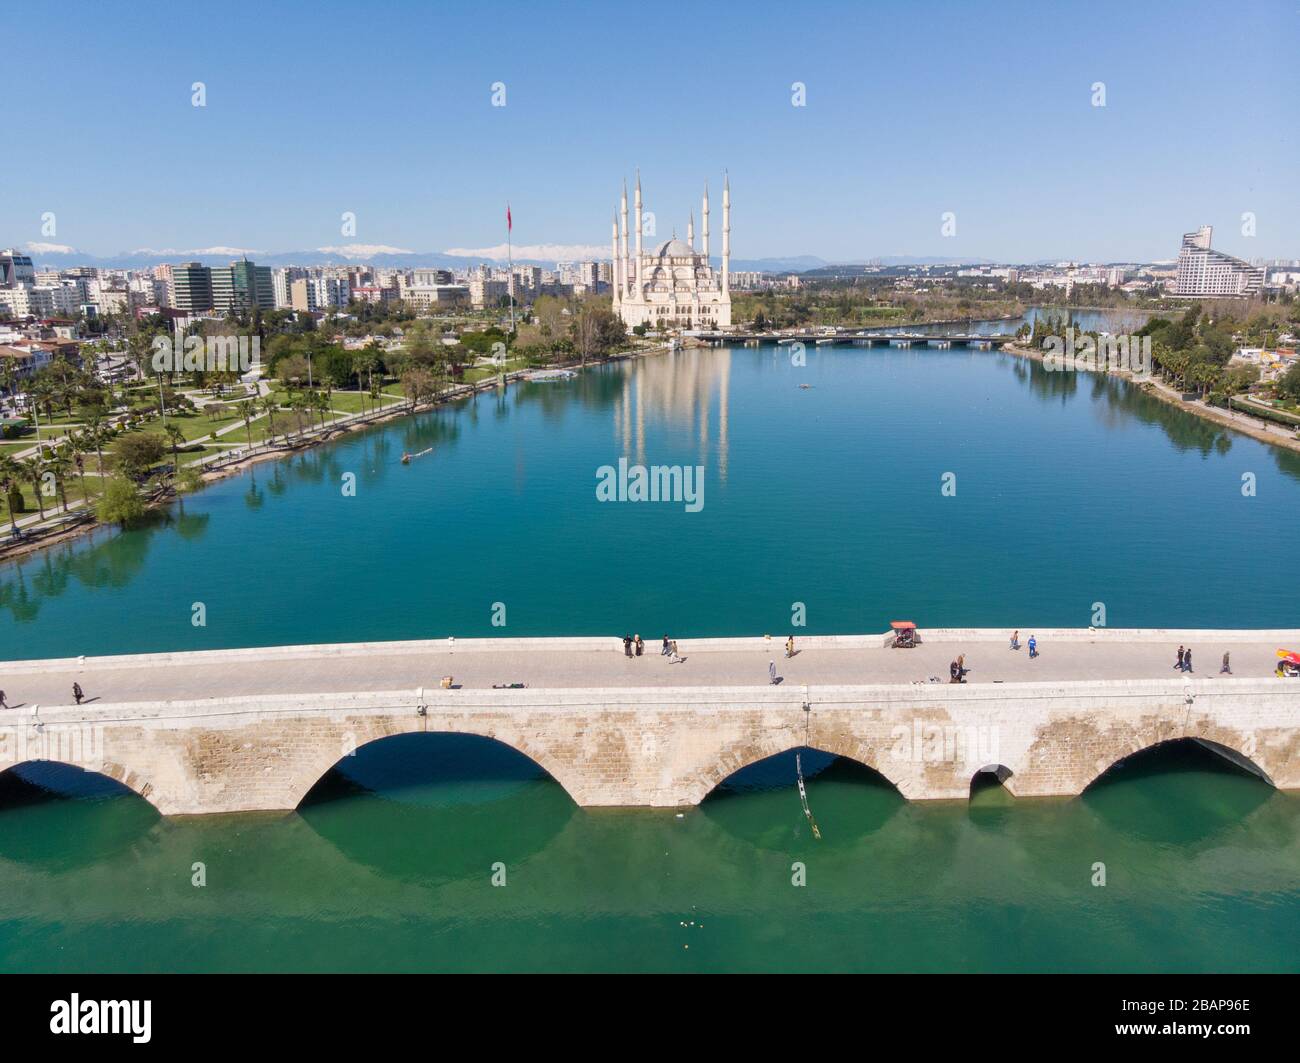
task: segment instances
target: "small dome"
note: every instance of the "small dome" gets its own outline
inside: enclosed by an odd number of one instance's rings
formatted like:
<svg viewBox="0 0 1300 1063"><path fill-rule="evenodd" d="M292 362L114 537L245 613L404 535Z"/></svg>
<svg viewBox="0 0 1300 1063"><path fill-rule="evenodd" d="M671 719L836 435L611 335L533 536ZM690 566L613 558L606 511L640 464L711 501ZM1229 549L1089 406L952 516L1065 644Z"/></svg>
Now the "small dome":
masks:
<svg viewBox="0 0 1300 1063"><path fill-rule="evenodd" d="M694 254L691 248L684 242L676 237L660 245L655 253L657 257L687 257Z"/></svg>

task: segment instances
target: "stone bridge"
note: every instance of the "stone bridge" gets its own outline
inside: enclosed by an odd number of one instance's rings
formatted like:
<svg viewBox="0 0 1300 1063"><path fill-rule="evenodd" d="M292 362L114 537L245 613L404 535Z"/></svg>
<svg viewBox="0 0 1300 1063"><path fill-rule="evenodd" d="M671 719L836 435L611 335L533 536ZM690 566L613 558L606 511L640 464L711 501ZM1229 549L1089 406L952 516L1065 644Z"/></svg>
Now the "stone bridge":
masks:
<svg viewBox="0 0 1300 1063"><path fill-rule="evenodd" d="M1281 788L1300 789L1300 681L1273 678L1274 644L1300 643L1292 632L1041 632L1039 661L1008 650L1002 632L935 632L916 650L886 650L884 636L802 638L798 655L788 660L766 639L682 641L683 664L671 664L648 645L646 658L626 659L617 639L477 640L214 651L0 664L0 679L14 708L0 716L0 771L30 760L63 761L122 781L166 815L293 809L333 765L369 741L422 731L473 734L500 741L535 760L582 806L679 806L696 804L731 773L771 755L806 745L855 760L877 771L909 799L965 799L975 773L990 770L1018 797L1076 795L1118 761L1147 747L1192 738ZM1196 643L1212 676L1188 676L1170 670L1170 647ZM965 652L973 681L962 686L927 681L957 652ZM1224 648L1232 651L1234 677L1215 674ZM66 703L74 679L92 700L78 706ZM778 661L782 683L767 683L768 660ZM496 683L526 681L523 689L493 689Z"/></svg>

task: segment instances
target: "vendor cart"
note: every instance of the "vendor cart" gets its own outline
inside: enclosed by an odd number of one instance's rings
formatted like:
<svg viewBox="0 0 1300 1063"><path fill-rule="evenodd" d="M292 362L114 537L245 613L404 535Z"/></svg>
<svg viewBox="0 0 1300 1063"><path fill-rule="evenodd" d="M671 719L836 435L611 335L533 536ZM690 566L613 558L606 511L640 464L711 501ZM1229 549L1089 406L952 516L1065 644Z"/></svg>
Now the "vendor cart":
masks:
<svg viewBox="0 0 1300 1063"><path fill-rule="evenodd" d="M890 626L893 632L892 648L913 648L921 642L916 624L910 621L892 621Z"/></svg>

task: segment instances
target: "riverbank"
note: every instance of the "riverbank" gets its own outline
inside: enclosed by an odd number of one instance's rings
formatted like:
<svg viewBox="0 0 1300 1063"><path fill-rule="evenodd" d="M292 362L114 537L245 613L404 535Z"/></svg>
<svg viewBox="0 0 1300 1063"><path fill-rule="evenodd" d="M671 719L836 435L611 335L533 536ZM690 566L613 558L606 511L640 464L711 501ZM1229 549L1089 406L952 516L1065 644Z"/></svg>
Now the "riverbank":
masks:
<svg viewBox="0 0 1300 1063"><path fill-rule="evenodd" d="M476 383L457 385L438 395L434 400L413 405L402 402L368 413L349 415L312 429L295 439L284 438L284 442L260 444L225 455L216 455L209 461L188 466L200 471L203 486L226 479L254 466L300 453L354 432L424 412L501 386L501 377L489 377ZM62 514L23 532L20 539L9 538L0 546L0 562L15 560L86 535L103 526L92 510L83 509L78 513ZM664 352L669 349L665 344L619 352L605 358L589 360L583 365L561 367L575 372L615 362ZM152 510L172 504L179 497L173 488L146 500L146 508ZM547 367L532 367L504 374L506 385L526 379L529 375ZM84 507L84 503L77 501L70 508Z"/></svg>
<svg viewBox="0 0 1300 1063"><path fill-rule="evenodd" d="M1185 401L1179 392L1153 377L1139 377L1128 370L1107 369L1103 372L1129 381L1142 388L1144 392L1177 409L1248 436L1258 441L1300 453L1300 438L1283 427L1236 411L1217 409L1200 400ZM1008 344L1001 349L1013 355L1042 363L1044 359L1043 352L1014 344Z"/></svg>

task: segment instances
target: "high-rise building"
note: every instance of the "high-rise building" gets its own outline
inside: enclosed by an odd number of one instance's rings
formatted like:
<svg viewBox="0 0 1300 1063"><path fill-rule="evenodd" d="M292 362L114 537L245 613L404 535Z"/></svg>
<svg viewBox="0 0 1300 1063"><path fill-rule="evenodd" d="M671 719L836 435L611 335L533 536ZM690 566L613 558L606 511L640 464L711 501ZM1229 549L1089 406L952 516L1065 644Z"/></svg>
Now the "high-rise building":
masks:
<svg viewBox="0 0 1300 1063"><path fill-rule="evenodd" d="M239 261L232 262L230 268L236 303L243 312L255 307L262 310L274 309L274 291L270 267L256 265L245 258Z"/></svg>
<svg viewBox="0 0 1300 1063"><path fill-rule="evenodd" d="M350 300L350 283L346 277L326 275L314 278L309 283L314 287L314 309L327 310L345 308Z"/></svg>
<svg viewBox="0 0 1300 1063"><path fill-rule="evenodd" d="M0 252L0 287L12 288L19 286L35 284L35 273L30 256L11 248Z"/></svg>
<svg viewBox="0 0 1300 1063"><path fill-rule="evenodd" d="M227 267L215 267L211 270L212 296L212 308L219 313L245 314L255 307L264 310L274 309L275 304L274 287L270 268L257 266L246 259L233 262Z"/></svg>
<svg viewBox="0 0 1300 1063"><path fill-rule="evenodd" d="M285 267L272 270L272 280L274 304L277 309L284 309L293 308L291 290L293 282L308 277L307 269L299 267Z"/></svg>
<svg viewBox="0 0 1300 1063"><path fill-rule="evenodd" d="M171 305L183 313L202 313L213 309L213 288L212 271L197 261L173 266L171 272Z"/></svg>
<svg viewBox="0 0 1300 1063"><path fill-rule="evenodd" d="M506 281L490 279L483 273L470 277L468 288L471 305L476 309L482 309L489 306L496 306L510 291L510 287Z"/></svg>
<svg viewBox="0 0 1300 1063"><path fill-rule="evenodd" d="M53 290L47 287L39 287L32 285L16 285L10 288L0 288L0 307L16 318L35 317L39 318L51 316L55 310Z"/></svg>
<svg viewBox="0 0 1300 1063"><path fill-rule="evenodd" d="M209 270L212 296L212 310L220 314L237 313L240 309L236 299L234 277L231 267L214 267Z"/></svg>
<svg viewBox="0 0 1300 1063"><path fill-rule="evenodd" d="M313 312L317 309L316 300L316 287L309 278L304 277L293 280L290 285L290 306L296 311Z"/></svg>
<svg viewBox="0 0 1300 1063"><path fill-rule="evenodd" d="M1174 294L1182 296L1221 297L1245 297L1255 294L1263 287L1266 268L1252 266L1244 261L1214 250L1211 246L1212 227L1208 225L1184 235L1178 259Z"/></svg>

